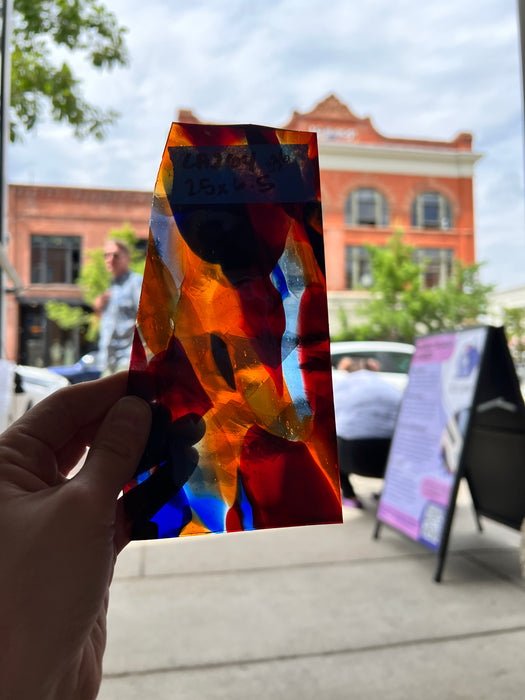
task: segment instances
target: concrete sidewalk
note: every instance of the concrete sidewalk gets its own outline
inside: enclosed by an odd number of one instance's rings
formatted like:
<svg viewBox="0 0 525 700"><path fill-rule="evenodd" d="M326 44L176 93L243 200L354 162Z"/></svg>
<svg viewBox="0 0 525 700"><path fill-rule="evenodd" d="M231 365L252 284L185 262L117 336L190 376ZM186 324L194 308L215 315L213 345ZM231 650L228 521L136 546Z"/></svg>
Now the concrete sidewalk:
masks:
<svg viewBox="0 0 525 700"><path fill-rule="evenodd" d="M132 544L121 555L113 584L109 613L109 634L100 700L248 700L257 699L316 700L360 699L419 700L463 698L499 700L523 698L525 685L525 580L521 579L519 557L520 533L483 519L484 533L477 530L466 489L460 491L442 583L433 582L437 555L384 526L379 540L372 539L376 512L372 494L382 482L352 477L357 492L365 497L365 511L345 509L344 524L202 537Z"/></svg>

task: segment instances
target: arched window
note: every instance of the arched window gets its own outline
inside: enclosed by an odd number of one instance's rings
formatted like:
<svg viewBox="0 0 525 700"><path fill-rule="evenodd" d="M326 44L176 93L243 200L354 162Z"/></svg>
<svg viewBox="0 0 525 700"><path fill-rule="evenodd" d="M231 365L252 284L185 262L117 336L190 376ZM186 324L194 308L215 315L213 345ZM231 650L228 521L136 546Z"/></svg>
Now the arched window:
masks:
<svg viewBox="0 0 525 700"><path fill-rule="evenodd" d="M360 188L351 192L346 201L345 210L345 224L350 225L387 226L389 222L389 213L388 204L384 196L379 192L371 188Z"/></svg>
<svg viewBox="0 0 525 700"><path fill-rule="evenodd" d="M430 228L434 229L447 230L453 228L452 213L452 208L448 200L442 194L435 192L424 192L416 197L412 204L411 218L412 226L419 228Z"/></svg>

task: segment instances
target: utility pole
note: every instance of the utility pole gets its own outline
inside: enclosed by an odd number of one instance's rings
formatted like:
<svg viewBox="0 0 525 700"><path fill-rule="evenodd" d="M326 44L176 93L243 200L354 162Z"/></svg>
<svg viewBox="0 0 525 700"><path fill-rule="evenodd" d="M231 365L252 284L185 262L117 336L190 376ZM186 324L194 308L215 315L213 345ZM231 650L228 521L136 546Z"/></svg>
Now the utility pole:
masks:
<svg viewBox="0 0 525 700"><path fill-rule="evenodd" d="M2 4L1 11L1 41L0 45L1 57L0 94L0 219L0 248L3 252L7 241L7 228L8 222L7 207L8 203L7 172L7 146L9 142L9 117L10 95L10 48L11 0L1 0ZM5 292L4 269L0 265L0 358L4 358L5 350L5 329L6 325L5 312Z"/></svg>
<svg viewBox="0 0 525 700"><path fill-rule="evenodd" d="M525 112L525 0L517 0L517 9L518 25L520 44L521 70L521 83L522 105L522 116ZM522 117L522 127L523 125L523 115Z"/></svg>

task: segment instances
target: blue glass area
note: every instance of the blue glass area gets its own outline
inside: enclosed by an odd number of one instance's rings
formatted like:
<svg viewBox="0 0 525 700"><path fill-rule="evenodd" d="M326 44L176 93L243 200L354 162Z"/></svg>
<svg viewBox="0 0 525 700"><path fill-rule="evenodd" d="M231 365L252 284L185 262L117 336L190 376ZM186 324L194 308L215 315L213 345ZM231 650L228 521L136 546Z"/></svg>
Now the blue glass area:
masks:
<svg viewBox="0 0 525 700"><path fill-rule="evenodd" d="M185 526L191 521L192 517L191 508L186 497L182 489L164 506L158 511L152 519L158 526L158 538L171 537L178 537Z"/></svg>
<svg viewBox="0 0 525 700"><path fill-rule="evenodd" d="M193 494L188 484L186 484L183 489L188 502L193 510L204 526L212 532L224 532L227 510L227 506L221 498L212 496L197 496Z"/></svg>
<svg viewBox="0 0 525 700"><path fill-rule="evenodd" d="M247 498L242 485L240 477L238 480L240 500L240 506L242 514L242 521L244 530L254 530L252 507Z"/></svg>
<svg viewBox="0 0 525 700"><path fill-rule="evenodd" d="M299 419L311 415L311 408L306 397L303 379L299 364L299 359L297 349L297 329L301 299L305 289L304 276L301 260L288 247L283 253L272 275L272 279L277 268L283 277L283 284L287 291L287 296L283 298L283 308L285 313L286 327L282 340L281 353L283 374L290 396Z"/></svg>
<svg viewBox="0 0 525 700"><path fill-rule="evenodd" d="M273 284L279 292L283 300L287 298L290 294L286 281L284 274L278 263L271 274L271 279Z"/></svg>

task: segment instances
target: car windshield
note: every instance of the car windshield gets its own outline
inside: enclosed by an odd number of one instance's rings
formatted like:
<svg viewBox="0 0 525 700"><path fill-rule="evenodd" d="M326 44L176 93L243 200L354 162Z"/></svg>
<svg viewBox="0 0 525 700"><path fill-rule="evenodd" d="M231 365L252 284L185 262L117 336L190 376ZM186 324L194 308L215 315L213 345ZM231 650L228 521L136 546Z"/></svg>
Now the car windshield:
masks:
<svg viewBox="0 0 525 700"><path fill-rule="evenodd" d="M410 353L390 351L370 351L364 352L349 351L345 352L340 352L332 353L332 366L337 367L339 362L343 357L360 358L372 358L378 361L380 367L380 371L387 372L404 374L408 373L412 355Z"/></svg>

